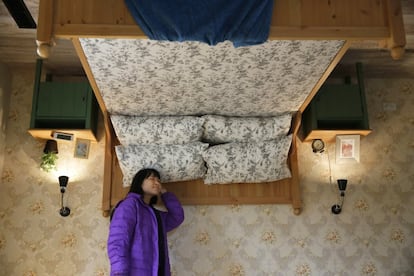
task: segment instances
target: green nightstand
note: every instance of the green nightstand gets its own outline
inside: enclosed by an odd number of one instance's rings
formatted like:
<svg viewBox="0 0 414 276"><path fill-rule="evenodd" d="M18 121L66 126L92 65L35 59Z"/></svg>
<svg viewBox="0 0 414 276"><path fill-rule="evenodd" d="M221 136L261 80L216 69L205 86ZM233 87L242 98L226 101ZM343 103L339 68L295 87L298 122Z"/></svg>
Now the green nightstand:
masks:
<svg viewBox="0 0 414 276"><path fill-rule="evenodd" d="M29 133L36 138L51 139L56 132L70 134L77 138L88 139L96 142L96 137L98 113L98 105L91 87L88 81L50 81L50 76L46 78L46 81L41 81L42 61L40 58L36 65L36 72Z"/></svg>
<svg viewBox="0 0 414 276"><path fill-rule="evenodd" d="M362 69L362 63L356 63L357 80L357 84L352 84L349 77L345 78L345 83L339 84L324 84L317 93L303 113L302 118L302 140L307 141L311 141L315 139L321 139L327 142L334 141L336 135L356 134L365 136L370 133L367 108L366 103Z"/></svg>

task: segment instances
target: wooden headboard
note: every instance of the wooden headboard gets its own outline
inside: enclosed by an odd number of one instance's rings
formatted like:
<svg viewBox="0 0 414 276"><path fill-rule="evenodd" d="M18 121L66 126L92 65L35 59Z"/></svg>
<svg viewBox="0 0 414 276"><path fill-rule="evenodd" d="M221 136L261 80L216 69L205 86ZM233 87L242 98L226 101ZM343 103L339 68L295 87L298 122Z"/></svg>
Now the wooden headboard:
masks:
<svg viewBox="0 0 414 276"><path fill-rule="evenodd" d="M275 1L270 31L269 40L344 40L344 44L318 79L297 111L293 126L294 137L289 157L289 162L293 177L267 185L249 184L241 185L237 184L205 186L199 181L183 183L170 183L166 186L176 193L184 204L246 204L275 203L292 204L295 214L300 214L302 207L299 180L299 171L296 152L296 134L300 124L301 114L350 46L353 41L368 40L378 41L379 45L390 50L392 58L397 59L403 55L405 42L401 5L399 0L364 0L334 1L312 0L306 1L291 0L287 1ZM46 59L56 38L72 39L73 43L97 98L104 117L106 135L104 184L102 208L105 215L127 191L118 183L122 177L114 150L117 141L110 120L108 111L80 41L81 38L125 38L142 39L146 37L131 16L123 1L115 0L40 0L37 36L38 54Z"/></svg>

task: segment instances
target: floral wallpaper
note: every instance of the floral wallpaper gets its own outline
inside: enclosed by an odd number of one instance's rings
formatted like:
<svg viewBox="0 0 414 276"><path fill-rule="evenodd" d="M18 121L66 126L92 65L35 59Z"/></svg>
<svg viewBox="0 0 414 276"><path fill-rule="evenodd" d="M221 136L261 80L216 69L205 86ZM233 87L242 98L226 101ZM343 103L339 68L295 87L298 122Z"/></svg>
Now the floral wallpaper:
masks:
<svg viewBox="0 0 414 276"><path fill-rule="evenodd" d="M34 63L31 69L11 71L11 90L4 156L4 161L0 181L0 275L42 276L47 275L107 275L106 240L108 221L101 213L104 145L102 137L99 143L92 143L88 160L74 158L74 142L58 141L58 150L57 171L46 173L39 168L44 142L35 140L27 131L29 127L35 68ZM63 202L72 210L70 216L65 218L59 215L60 203L60 190L58 182L58 175L69 175L69 181Z"/></svg>
<svg viewBox="0 0 414 276"><path fill-rule="evenodd" d="M10 84L9 80L10 78L7 66L0 63L0 168L2 168L4 163L4 157L3 159L5 147L6 141L5 143L6 136L7 116L9 107L10 89Z"/></svg>
<svg viewBox="0 0 414 276"><path fill-rule="evenodd" d="M367 79L365 83L372 134L361 139L360 164L335 164L335 144L329 144L324 154L313 154L309 143L299 143L299 165L304 206L302 214L295 217L290 205L185 206L186 219L183 224L168 235L173 275L218 276L281 275L303 276L312 275L369 276L414 275L414 215L411 204L414 200L414 145L413 136L414 79ZM6 132L5 161L0 180L0 275L38 276L109 275L109 265L106 253L106 240L108 232L108 218L104 218L100 210L102 191L104 144L102 126L99 142L92 143L89 159L73 159L74 144L70 142L59 142L58 170L67 169L50 175L39 170L39 160L43 145L28 134L34 73L34 66L31 70L14 69L11 73L11 101ZM63 218L58 214L60 199L57 176L64 173L70 177L65 202L72 209L70 217ZM343 211L340 215L333 215L330 210L337 201L338 190L335 183L337 178L348 178L348 184ZM333 184L329 183L331 171ZM397 109L388 108L394 104Z"/></svg>
<svg viewBox="0 0 414 276"><path fill-rule="evenodd" d="M232 116L272 116L288 112L297 111L344 43L343 41L271 41L255 46L234 48L230 41L213 46L198 42L173 42L148 40L83 38L81 43L100 91L110 113L130 115L197 115L212 114Z"/></svg>

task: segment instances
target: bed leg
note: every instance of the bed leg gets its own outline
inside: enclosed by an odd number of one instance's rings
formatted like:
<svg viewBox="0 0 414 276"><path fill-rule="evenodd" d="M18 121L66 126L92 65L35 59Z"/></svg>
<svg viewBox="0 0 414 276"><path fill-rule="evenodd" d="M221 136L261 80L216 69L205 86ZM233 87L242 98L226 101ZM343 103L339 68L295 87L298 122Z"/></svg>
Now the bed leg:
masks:
<svg viewBox="0 0 414 276"><path fill-rule="evenodd" d="M301 122L301 114L298 110L294 118L294 129L292 139L292 145L289 158L291 171L292 175L291 182L291 196L293 211L295 215L299 215L302 210L302 205L300 185L299 176L298 160L297 153L297 141L298 139L297 135Z"/></svg>

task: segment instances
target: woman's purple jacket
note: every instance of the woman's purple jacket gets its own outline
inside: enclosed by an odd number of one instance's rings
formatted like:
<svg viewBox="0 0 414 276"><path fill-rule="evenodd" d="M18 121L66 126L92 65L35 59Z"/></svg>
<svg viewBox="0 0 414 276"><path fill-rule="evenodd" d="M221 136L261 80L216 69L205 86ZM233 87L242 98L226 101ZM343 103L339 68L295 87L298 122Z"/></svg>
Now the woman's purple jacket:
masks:
<svg viewBox="0 0 414 276"><path fill-rule="evenodd" d="M157 276L158 272L159 253L158 246L158 233L157 220L154 212L151 207L144 202L139 194L129 193L121 204L115 210L110 226L107 248L111 266L111 275L152 276ZM160 196L169 212L160 212L161 219L163 224L165 252L165 275L170 275L170 267L168 253L167 232L179 226L184 220L184 211L179 201L173 193L167 192Z"/></svg>

